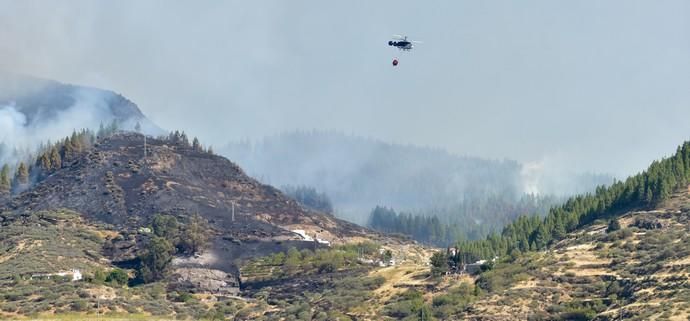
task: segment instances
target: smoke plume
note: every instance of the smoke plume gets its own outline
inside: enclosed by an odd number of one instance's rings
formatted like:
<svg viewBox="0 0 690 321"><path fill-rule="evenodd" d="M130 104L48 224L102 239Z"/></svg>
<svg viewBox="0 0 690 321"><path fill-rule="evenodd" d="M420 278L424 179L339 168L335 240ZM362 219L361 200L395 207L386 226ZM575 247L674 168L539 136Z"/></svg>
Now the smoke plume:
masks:
<svg viewBox="0 0 690 321"><path fill-rule="evenodd" d="M2 74L0 85L0 163L13 165L34 153L43 145L66 137L77 131L84 129L98 130L101 125L107 125L115 122L122 130L134 130L138 122L142 132L149 134L160 134L162 131L145 117L134 104L118 94L104 90L69 85L22 76Z"/></svg>

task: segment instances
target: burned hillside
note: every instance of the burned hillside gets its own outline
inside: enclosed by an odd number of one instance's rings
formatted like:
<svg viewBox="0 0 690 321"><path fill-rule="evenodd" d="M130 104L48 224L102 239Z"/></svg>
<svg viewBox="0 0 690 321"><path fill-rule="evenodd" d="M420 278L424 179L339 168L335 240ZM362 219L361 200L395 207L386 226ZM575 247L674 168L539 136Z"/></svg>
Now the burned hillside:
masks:
<svg viewBox="0 0 690 321"><path fill-rule="evenodd" d="M171 309L181 297L192 295L233 296L243 293L245 277L239 272L243 265L256 258L293 251L338 251L338 244L374 240L396 243L402 240L384 236L326 214L304 208L273 187L259 183L232 162L209 151L195 139L190 143L185 134L176 132L166 137L153 138L130 132L117 132L100 138L86 131L75 138L68 138L52 147L60 151L62 162L57 166L31 165L32 180L23 192L16 194L5 193L0 214L0 226L22 226L24 221L31 222L32 233L0 240L0 245L6 247L4 259L15 257L18 252L27 258L41 257L42 244L51 237L42 230L62 232L62 225L74 225L94 233L70 235L67 245L57 241L59 253L66 253L75 259L49 256L42 260L48 272L31 265L18 277L30 279L36 273L54 273L55 266L65 269L77 269L86 275L88 287L101 282L97 275L121 273L120 283L135 289L147 289L154 285L164 287L169 296L166 304ZM112 301L111 312L133 307L129 304ZM56 224L49 218L63 212L72 214ZM165 314L167 310L142 307L146 311ZM84 144L74 144L81 136L90 137ZM0 266L13 268L16 262L9 260ZM159 221L174 222L172 229L169 224L159 225ZM0 278L0 285L14 281ZM63 262L59 266L50 260ZM25 244L38 244L30 248Z"/></svg>
<svg viewBox="0 0 690 321"><path fill-rule="evenodd" d="M31 188L10 200L4 206L4 211L21 212L65 208L81 213L89 220L107 223L123 229L133 229L147 225L154 214L160 213L183 217L197 213L208 220L216 235L242 240L251 239L274 239L279 240L300 239L291 229L303 229L323 239L334 241L338 239L367 233L364 229L324 214L304 209L299 204L271 186L263 185L246 175L238 166L226 159L206 151L198 143L188 144L186 137L174 136L163 138L147 138L145 143L143 135L134 133L118 133L109 137L98 140L93 147L81 152L72 162L53 172Z"/></svg>

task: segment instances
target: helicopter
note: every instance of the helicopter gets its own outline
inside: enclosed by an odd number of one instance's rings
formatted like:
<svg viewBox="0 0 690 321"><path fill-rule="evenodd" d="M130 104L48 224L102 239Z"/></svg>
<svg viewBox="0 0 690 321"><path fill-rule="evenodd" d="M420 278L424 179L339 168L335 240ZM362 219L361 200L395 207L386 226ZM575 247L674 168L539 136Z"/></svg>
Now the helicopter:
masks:
<svg viewBox="0 0 690 321"><path fill-rule="evenodd" d="M393 35L393 40L388 41L388 45L391 46L396 47L401 50L404 51L409 51L414 48L414 44L423 43L419 41L409 40L408 41L407 36L397 35ZM393 58L392 65L396 67L399 63L399 62L398 58Z"/></svg>
<svg viewBox="0 0 690 321"><path fill-rule="evenodd" d="M396 47L401 50L405 51L409 51L414 48L413 44L418 44L423 42L411 40L406 39L408 38L407 36L397 35L393 35L393 40L388 41L388 45Z"/></svg>

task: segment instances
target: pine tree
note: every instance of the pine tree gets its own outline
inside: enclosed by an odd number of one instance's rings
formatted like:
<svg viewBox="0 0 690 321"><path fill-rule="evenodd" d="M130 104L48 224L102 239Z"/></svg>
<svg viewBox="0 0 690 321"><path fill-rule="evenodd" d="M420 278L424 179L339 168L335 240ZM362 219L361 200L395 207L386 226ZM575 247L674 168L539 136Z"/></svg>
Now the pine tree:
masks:
<svg viewBox="0 0 690 321"><path fill-rule="evenodd" d="M5 163L0 171L0 193L8 193L11 187L11 178L10 169L8 165L6 164Z"/></svg>
<svg viewBox="0 0 690 321"><path fill-rule="evenodd" d="M645 201L647 204L651 204L652 203L654 199L654 195L651 187L649 186L647 186L645 196Z"/></svg>
<svg viewBox="0 0 690 321"><path fill-rule="evenodd" d="M178 130L174 130L176 131L170 133L169 138L172 142L176 144L180 142L180 133Z"/></svg>
<svg viewBox="0 0 690 321"><path fill-rule="evenodd" d="M205 246L208 239L207 235L208 227L208 222L198 214L194 214L190 219L182 233L181 240L181 247L183 251L188 254L192 254L201 251Z"/></svg>
<svg viewBox="0 0 690 321"><path fill-rule="evenodd" d="M139 132L140 134L141 130L141 125L137 120L137 122L134 128L136 132Z"/></svg>
<svg viewBox="0 0 690 321"><path fill-rule="evenodd" d="M74 158L75 154L75 150L73 145L72 145L70 137L66 137L62 146L63 152L62 151L64 161L68 162Z"/></svg>
<svg viewBox="0 0 690 321"><path fill-rule="evenodd" d="M448 270L448 260L446 256L446 255L441 252L435 252L432 256L430 260L430 263L432 267L431 270L432 275L438 276L442 274Z"/></svg>
<svg viewBox="0 0 690 321"><path fill-rule="evenodd" d="M537 250L545 248L549 241L549 233L545 225L546 224L540 224L540 226L535 232L535 234L533 244L536 246Z"/></svg>
<svg viewBox="0 0 690 321"><path fill-rule="evenodd" d="M558 221L557 221L552 234L554 239L558 240L564 238L567 232L563 223Z"/></svg>
<svg viewBox="0 0 690 321"><path fill-rule="evenodd" d="M106 136L114 134L118 130L119 126L117 120L113 119L106 130Z"/></svg>
<svg viewBox="0 0 690 321"><path fill-rule="evenodd" d="M48 154L50 152L46 152L42 154L40 158L40 163L42 170L46 171L50 171L52 168L52 166L50 158Z"/></svg>
<svg viewBox="0 0 690 321"><path fill-rule="evenodd" d="M103 138L103 137L105 134L105 128L103 122L100 122L99 128L96 134L97 138Z"/></svg>
<svg viewBox="0 0 690 321"><path fill-rule="evenodd" d="M82 144L78 136L77 135L76 131L73 131L73 132L69 140L70 140L70 142L76 152L80 152L82 149Z"/></svg>
<svg viewBox="0 0 690 321"><path fill-rule="evenodd" d="M660 179L660 180L658 184L659 188L659 192L657 196L656 194L657 201L660 201L666 199L671 193L671 191L673 184L670 177L672 177L670 173L667 177L669 177L669 179Z"/></svg>
<svg viewBox="0 0 690 321"><path fill-rule="evenodd" d="M166 238L174 244L177 243L178 237L179 239L180 229L179 224L177 220L174 216L169 215L155 214L151 224L153 229L154 234L157 236Z"/></svg>
<svg viewBox="0 0 690 321"><path fill-rule="evenodd" d="M182 145L186 146L190 146L188 138L185 132L183 131L180 135L180 140Z"/></svg>
<svg viewBox="0 0 690 321"><path fill-rule="evenodd" d="M15 180L16 184L26 185L29 181L29 172L28 167L23 163L25 162L20 162L16 172L15 175Z"/></svg>
<svg viewBox="0 0 690 321"><path fill-rule="evenodd" d="M166 239L162 237L152 237L148 243L144 252L140 257L140 264L137 275L140 280L147 283L160 280L166 277L170 269L170 264L172 261L172 256L174 249L171 243Z"/></svg>
<svg viewBox="0 0 690 321"><path fill-rule="evenodd" d="M50 161L53 169L60 169L62 166L62 160L60 154L55 146L53 146L50 151Z"/></svg>
<svg viewBox="0 0 690 321"><path fill-rule="evenodd" d="M194 150L201 151L203 150L203 148L200 143L197 137L194 137L192 143L192 147Z"/></svg>

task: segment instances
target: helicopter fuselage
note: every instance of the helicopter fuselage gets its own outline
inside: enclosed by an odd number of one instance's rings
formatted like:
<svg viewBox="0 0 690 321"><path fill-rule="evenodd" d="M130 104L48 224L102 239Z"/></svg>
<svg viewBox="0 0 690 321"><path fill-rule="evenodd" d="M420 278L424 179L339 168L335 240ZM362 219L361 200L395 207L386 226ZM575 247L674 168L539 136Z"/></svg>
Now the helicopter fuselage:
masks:
<svg viewBox="0 0 690 321"><path fill-rule="evenodd" d="M413 47L412 43L410 41L402 40L400 41L390 41L388 42L389 46L393 46L398 48L402 50L411 50Z"/></svg>

